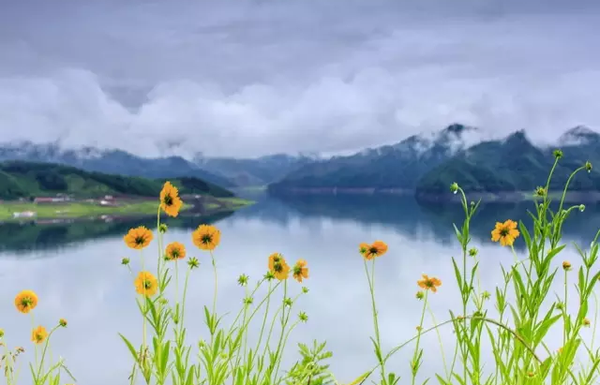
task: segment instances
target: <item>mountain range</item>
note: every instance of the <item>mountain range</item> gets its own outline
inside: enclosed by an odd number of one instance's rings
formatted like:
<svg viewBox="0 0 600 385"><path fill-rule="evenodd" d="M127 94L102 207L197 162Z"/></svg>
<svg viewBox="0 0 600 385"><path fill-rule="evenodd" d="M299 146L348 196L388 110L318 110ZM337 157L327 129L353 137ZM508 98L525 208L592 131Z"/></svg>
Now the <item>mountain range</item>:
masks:
<svg viewBox="0 0 600 385"><path fill-rule="evenodd" d="M394 145L388 145L372 149L367 149L350 156L338 156L330 159L310 163L289 174L281 180L269 186L269 191L274 192L291 190L336 188L341 189L366 189L370 188L385 189L401 189L414 190L419 180L425 173L441 164L468 145L465 139L468 135L477 132L476 128L457 124L453 124L433 136L413 135Z"/></svg>
<svg viewBox="0 0 600 385"><path fill-rule="evenodd" d="M121 150L102 150L92 147L83 147L79 149L64 149L57 143L38 144L27 141L15 143L7 143L0 145L0 162L17 160L24 161L62 164L93 172L152 178L194 177L227 188L254 186L263 186L280 179L297 168L315 159L307 155L295 156L282 154L266 156L254 159L214 158L206 158L199 155L190 161L178 156L155 158L146 158L137 156Z"/></svg>
<svg viewBox="0 0 600 385"><path fill-rule="evenodd" d="M501 139L485 139L483 131L475 127L454 123L435 133L410 136L395 144L366 149L349 156L336 156L326 159L311 155L293 155L277 154L254 159L218 158L198 156L191 159L175 156L159 158L144 158L119 150L100 150L89 146L76 150L64 150L57 144L35 144L28 142L0 145L0 161L15 160L56 163L75 167L88 171L143 177L155 179L184 177L197 178L228 189L251 186L268 186L268 191L273 194L306 192L377 191L400 192L414 194L419 198L428 199L449 195L449 184L457 181L466 192L493 193L526 192L545 184L547 175L554 161L551 148L534 145L523 130L513 132ZM600 165L600 134L582 125L566 131L557 141L565 155L555 171L552 188L561 188L571 171L587 161ZM582 191L600 191L600 173L594 168L590 173L584 173L574 179L571 189Z"/></svg>
<svg viewBox="0 0 600 385"><path fill-rule="evenodd" d="M308 164L289 174L280 181L269 185L269 192L276 194L294 192L359 190L378 191L394 190L415 193L417 197L436 199L450 194L449 185L456 181L465 191L487 193L519 192L530 191L545 184L548 173L554 161L553 148L535 146L521 129L502 139L473 141L480 133L480 129L459 124L453 124L431 136L413 135L396 144L362 151L353 155L333 158ZM578 126L564 133L559 139L564 155L554 173L552 189L562 188L571 171L589 161L600 164L600 134L586 127ZM570 190L589 191L600 191L600 173L594 169L589 173L575 177Z"/></svg>

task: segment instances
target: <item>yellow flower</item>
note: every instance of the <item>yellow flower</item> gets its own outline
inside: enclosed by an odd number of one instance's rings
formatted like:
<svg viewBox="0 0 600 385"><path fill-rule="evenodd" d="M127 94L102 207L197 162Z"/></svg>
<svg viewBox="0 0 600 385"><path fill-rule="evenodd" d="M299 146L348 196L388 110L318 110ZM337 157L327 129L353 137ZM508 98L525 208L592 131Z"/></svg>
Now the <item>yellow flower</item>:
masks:
<svg viewBox="0 0 600 385"><path fill-rule="evenodd" d="M269 269L278 280L283 280L287 279L290 269L282 255L279 253L273 253L269 258Z"/></svg>
<svg viewBox="0 0 600 385"><path fill-rule="evenodd" d="M178 242L173 242L168 245L166 249L165 256L166 259L171 261L179 259L184 259L186 255L186 250L184 245Z"/></svg>
<svg viewBox="0 0 600 385"><path fill-rule="evenodd" d="M297 281L301 283L304 279L308 279L309 275L308 269L306 260L301 259L296 262L296 263L293 269L293 276Z"/></svg>
<svg viewBox="0 0 600 385"><path fill-rule="evenodd" d="M136 292L147 297L151 297L155 295L158 289L158 283L156 277L147 271L141 271L136 278L134 283L136 288Z"/></svg>
<svg viewBox="0 0 600 385"><path fill-rule="evenodd" d="M46 339L48 337L48 333L44 326L38 326L37 328L32 331L31 339L33 343L39 344L43 343Z"/></svg>
<svg viewBox="0 0 600 385"><path fill-rule="evenodd" d="M268 267L270 271L273 271L274 269L274 264L280 262L283 258L282 254L277 252L272 254L269 257Z"/></svg>
<svg viewBox="0 0 600 385"><path fill-rule="evenodd" d="M374 244L369 245L365 243L361 243L359 246L359 250L360 252L366 260L372 260L373 258L381 256L387 252L388 248L387 244L383 242L378 240L373 243Z"/></svg>
<svg viewBox="0 0 600 385"><path fill-rule="evenodd" d="M28 313L36 307L38 303L38 298L35 292L28 290L24 290L19 293L15 298L15 305L18 311L25 314Z"/></svg>
<svg viewBox="0 0 600 385"><path fill-rule="evenodd" d="M422 279L417 281L419 287L420 287L426 290L430 290L434 293L437 292L437 287L441 286L442 282L438 278L432 277L431 278L427 275L426 274L422 274Z"/></svg>
<svg viewBox="0 0 600 385"><path fill-rule="evenodd" d="M192 234L193 243L199 248L203 250L214 250L218 245L220 241L220 231L215 227L211 225L200 225Z"/></svg>
<svg viewBox="0 0 600 385"><path fill-rule="evenodd" d="M140 227L130 229L128 233L124 236L124 240L127 246L134 249L142 249L148 246L153 239L153 235L150 230L143 226L138 226Z"/></svg>
<svg viewBox="0 0 600 385"><path fill-rule="evenodd" d="M178 189L174 186L168 181L164 185L162 190L160 193L160 205L162 210L168 215L172 217L177 217L180 209L183 203L179 195Z"/></svg>
<svg viewBox="0 0 600 385"><path fill-rule="evenodd" d="M492 241L496 242L500 242L501 246L512 246L515 240L520 234L517 228L517 223L509 219L503 223L497 222L494 229L491 233L491 237Z"/></svg>
<svg viewBox="0 0 600 385"><path fill-rule="evenodd" d="M366 254L370 247L370 245L366 243L361 243L359 246L359 253L364 256Z"/></svg>

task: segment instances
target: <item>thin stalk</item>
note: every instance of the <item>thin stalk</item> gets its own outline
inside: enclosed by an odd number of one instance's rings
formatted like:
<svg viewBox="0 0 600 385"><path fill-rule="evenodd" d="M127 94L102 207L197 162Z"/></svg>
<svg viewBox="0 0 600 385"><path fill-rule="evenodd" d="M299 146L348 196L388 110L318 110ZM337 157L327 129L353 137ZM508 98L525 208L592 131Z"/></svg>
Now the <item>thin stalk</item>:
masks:
<svg viewBox="0 0 600 385"><path fill-rule="evenodd" d="M36 377L38 380L41 373L43 367L44 361L49 344L50 339L52 335L57 328L58 327L54 327L50 332L47 338L43 348L41 360L39 364L37 373Z"/></svg>
<svg viewBox="0 0 600 385"><path fill-rule="evenodd" d="M592 292L594 299L595 308L594 317L594 323L592 332L591 345L591 349L593 350L595 339L597 326L598 314L598 298L595 292Z"/></svg>
<svg viewBox="0 0 600 385"><path fill-rule="evenodd" d="M35 344L34 347L34 352L36 368L38 365L38 351L37 344ZM30 316L32 328L32 333L34 329L35 331L35 325L34 316L33 312L30 312Z"/></svg>
<svg viewBox="0 0 600 385"><path fill-rule="evenodd" d="M284 283L284 288L283 305L282 309L280 322L281 328L280 336L278 342L276 352L276 358L279 362L282 359L279 355L281 351L281 346L285 331L285 327L289 318L289 314L292 309L288 310L288 314L286 318L286 307L285 302L287 298L287 278ZM274 369L273 376L273 383L277 374ZM278 365L275 367L278 368Z"/></svg>
<svg viewBox="0 0 600 385"><path fill-rule="evenodd" d="M438 342L440 346L441 355L445 373L447 379L450 379L450 373L449 375L446 359L446 357L440 332L439 329L436 329L436 333L438 338ZM437 321L433 311L432 310L430 306L429 302L427 302L427 308L431 316L434 325L437 324Z"/></svg>
<svg viewBox="0 0 600 385"><path fill-rule="evenodd" d="M217 317L216 312L217 297L218 287L218 277L215 259L212 250L210 252L213 270L214 278L214 292L213 297L212 314L213 318L212 322L216 322ZM216 331L216 327L217 326L213 325L213 330L211 330L211 347L214 340L214 336Z"/></svg>
<svg viewBox="0 0 600 385"><path fill-rule="evenodd" d="M529 346L525 340L517 333L511 329L507 326L496 321L488 318L475 316L469 316L466 318L473 319L477 319L487 323L490 323L510 333L515 339L522 344L524 348L528 350L539 364L542 364L542 360L538 357L533 348ZM416 340L418 336L415 336L397 346L388 352L382 361L385 362L398 351L407 345L411 343ZM422 332L423 335L428 333L436 329L451 323L455 322L455 319L450 319L438 324L433 326L429 328ZM376 368L379 366L378 364Z"/></svg>
<svg viewBox="0 0 600 385"><path fill-rule="evenodd" d="M371 298L373 320L374 324L375 334L376 349L381 353L380 333L378 320L378 316L374 292L374 283L375 261L373 257L371 269L371 273L369 276L369 271L366 259L364 261L364 266L368 281ZM380 365L380 370L383 382L386 377L385 372L385 368L384 361L379 357L378 358Z"/></svg>
<svg viewBox="0 0 600 385"><path fill-rule="evenodd" d="M147 343L147 303L144 295L142 293L141 295L143 306L142 305L143 316L143 340L140 355L140 364L145 358L145 350ZM141 260L141 270L144 271L145 267L144 255L142 250L140 250Z"/></svg>
<svg viewBox="0 0 600 385"><path fill-rule="evenodd" d="M420 343L422 327L424 320L427 306L428 298L428 289L425 292L424 304L423 305L422 312L419 324L417 337L415 349L411 365L412 373L412 380L410 384L415 385L416 378L417 372L417 359L419 352Z"/></svg>
<svg viewBox="0 0 600 385"><path fill-rule="evenodd" d="M567 322L567 318L566 320L567 314L568 298L568 273L566 269L564 272L564 299L563 316L565 319L564 323L565 322ZM565 346L567 338L566 331L566 327L563 327L563 345L561 346Z"/></svg>

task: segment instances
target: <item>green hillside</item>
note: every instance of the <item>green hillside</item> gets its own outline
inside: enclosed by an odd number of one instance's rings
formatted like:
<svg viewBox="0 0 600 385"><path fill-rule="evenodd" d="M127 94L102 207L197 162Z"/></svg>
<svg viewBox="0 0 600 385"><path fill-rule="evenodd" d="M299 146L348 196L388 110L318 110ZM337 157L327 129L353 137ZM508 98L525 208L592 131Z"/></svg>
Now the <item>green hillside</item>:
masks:
<svg viewBox="0 0 600 385"><path fill-rule="evenodd" d="M80 198L101 196L107 194L149 197L158 195L166 179L151 179L84 171L73 167L56 164L18 161L0 162L0 199L7 200L62 193L67 194L72 194ZM180 194L206 194L218 197L233 197L233 193L223 188L194 177L182 177L169 180L180 189Z"/></svg>
<svg viewBox="0 0 600 385"><path fill-rule="evenodd" d="M491 193L504 192L533 191L536 187L545 185L548 173L554 162L554 157L551 149L540 149L529 142L521 130L511 135L504 141L492 141L481 143L457 155L426 173L418 183L416 191L417 196L423 196L429 194L449 194L449 187L451 183L456 182L467 192L487 192ZM564 156L555 170L551 185L551 190L561 190L572 171L581 166L588 160L593 163L596 159L600 165L600 153L596 152L595 159L593 154L589 152L583 153L576 147L564 146ZM588 173L580 173L571 181L570 191L600 191L600 172L595 169Z"/></svg>

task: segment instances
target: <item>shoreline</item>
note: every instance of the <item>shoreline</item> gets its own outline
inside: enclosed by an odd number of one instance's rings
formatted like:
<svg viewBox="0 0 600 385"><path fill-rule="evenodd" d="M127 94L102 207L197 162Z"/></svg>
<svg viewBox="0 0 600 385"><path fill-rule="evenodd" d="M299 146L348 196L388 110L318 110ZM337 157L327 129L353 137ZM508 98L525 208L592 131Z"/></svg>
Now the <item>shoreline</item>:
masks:
<svg viewBox="0 0 600 385"><path fill-rule="evenodd" d="M436 193L418 192L412 189L390 188L295 188L268 190L269 194L274 196L313 195L391 195L401 197L413 197L417 202L430 203L455 203L460 202L460 196L454 194L449 191L440 193ZM467 199L476 201L480 199L484 202L514 203L531 201L535 198L532 191L484 192L472 192L466 191ZM565 198L565 202L590 203L600 202L600 191L587 191L583 192L575 191L568 191ZM550 198L554 200L560 199L562 192L556 191L549 194Z"/></svg>
<svg viewBox="0 0 600 385"><path fill-rule="evenodd" d="M130 219L155 217L157 212L157 199L142 199L127 200L127 203L117 206L101 206L80 202L73 202L41 205L27 202L0 202L0 224L5 223L34 222L38 224L51 224L101 220L108 222L115 220L126 220ZM223 198L205 196L191 199L191 203L185 203L180 212L179 217L204 217L229 212L233 212L256 203L253 201L235 197ZM35 210L35 215L14 216L14 213L21 213Z"/></svg>

